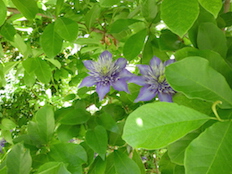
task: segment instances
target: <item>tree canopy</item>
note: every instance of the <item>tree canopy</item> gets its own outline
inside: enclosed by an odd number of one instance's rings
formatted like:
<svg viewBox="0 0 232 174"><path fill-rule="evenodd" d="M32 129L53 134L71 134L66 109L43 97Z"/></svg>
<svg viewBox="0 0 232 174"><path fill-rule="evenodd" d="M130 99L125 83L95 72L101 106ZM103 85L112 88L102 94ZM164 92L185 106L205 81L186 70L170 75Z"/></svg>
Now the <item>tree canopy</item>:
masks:
<svg viewBox="0 0 232 174"><path fill-rule="evenodd" d="M227 174L232 172L232 119L232 16L230 0L101 0L0 0L0 142L0 174L143 174L147 173L162 174Z"/></svg>

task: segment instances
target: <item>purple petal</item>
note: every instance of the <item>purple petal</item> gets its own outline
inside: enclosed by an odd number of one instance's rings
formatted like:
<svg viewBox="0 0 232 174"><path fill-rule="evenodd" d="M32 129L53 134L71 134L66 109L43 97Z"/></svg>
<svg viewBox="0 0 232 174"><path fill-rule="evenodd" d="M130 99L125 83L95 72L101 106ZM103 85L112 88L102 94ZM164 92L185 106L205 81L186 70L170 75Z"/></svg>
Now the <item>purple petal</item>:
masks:
<svg viewBox="0 0 232 174"><path fill-rule="evenodd" d="M84 78L79 86L79 88L86 86L89 87L95 85L96 85L96 81L95 78L91 76L88 76Z"/></svg>
<svg viewBox="0 0 232 174"><path fill-rule="evenodd" d="M119 67L120 70L124 69L126 67L127 61L127 60L123 58L119 58L115 61L115 65Z"/></svg>
<svg viewBox="0 0 232 174"><path fill-rule="evenodd" d="M150 65L151 67L158 66L160 65L161 61L158 57L153 57L150 62Z"/></svg>
<svg viewBox="0 0 232 174"><path fill-rule="evenodd" d="M84 63L84 64L87 69L92 71L95 70L94 65L94 61L88 60L86 60L82 62Z"/></svg>
<svg viewBox="0 0 232 174"><path fill-rule="evenodd" d="M137 98L134 102L144 101L148 101L152 99L156 96L157 92L153 91L152 91L147 87L149 86L146 86L142 87L139 94Z"/></svg>
<svg viewBox="0 0 232 174"><path fill-rule="evenodd" d="M105 61L111 61L112 59L112 55L109 51L105 51L103 52L102 52L99 58L104 62Z"/></svg>
<svg viewBox="0 0 232 174"><path fill-rule="evenodd" d="M150 67L147 65L139 65L141 64L137 65L137 66L139 69L141 74L146 75L148 74L148 71L150 71Z"/></svg>
<svg viewBox="0 0 232 174"><path fill-rule="evenodd" d="M136 76L127 70L125 69L124 68L121 72L120 70L119 77L124 78L127 80L130 79L130 78Z"/></svg>
<svg viewBox="0 0 232 174"><path fill-rule="evenodd" d="M170 64L175 62L175 59L171 59L167 60L165 63L164 61L164 66L166 66Z"/></svg>
<svg viewBox="0 0 232 174"><path fill-rule="evenodd" d="M118 91L124 91L128 93L129 93L128 86L125 80L121 79L118 80L112 84L113 88Z"/></svg>
<svg viewBox="0 0 232 174"><path fill-rule="evenodd" d="M158 93L158 97L160 101L167 102L173 102L172 99L172 95L167 93Z"/></svg>
<svg viewBox="0 0 232 174"><path fill-rule="evenodd" d="M99 100L102 100L105 96L110 90L110 85L105 85L97 84L96 90L97 94L98 92Z"/></svg>
<svg viewBox="0 0 232 174"><path fill-rule="evenodd" d="M131 77L128 81L128 82L137 84L138 85L142 86L146 85L146 82L143 76L133 76L135 77Z"/></svg>

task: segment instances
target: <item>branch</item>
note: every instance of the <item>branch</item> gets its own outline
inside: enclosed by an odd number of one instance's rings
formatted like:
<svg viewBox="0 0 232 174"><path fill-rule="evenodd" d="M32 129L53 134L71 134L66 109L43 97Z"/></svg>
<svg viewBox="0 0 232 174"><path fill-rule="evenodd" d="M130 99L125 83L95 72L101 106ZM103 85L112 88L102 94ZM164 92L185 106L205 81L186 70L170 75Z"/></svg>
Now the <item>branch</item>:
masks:
<svg viewBox="0 0 232 174"><path fill-rule="evenodd" d="M230 11L230 0L225 0L224 5L224 13L226 13Z"/></svg>
<svg viewBox="0 0 232 174"><path fill-rule="evenodd" d="M19 9L8 7L7 6L7 11L11 12L15 14L19 14L22 12L18 11L18 10ZM45 15L41 13L37 13L36 15L41 16L47 18L52 18L49 16ZM55 17L54 15L53 17Z"/></svg>

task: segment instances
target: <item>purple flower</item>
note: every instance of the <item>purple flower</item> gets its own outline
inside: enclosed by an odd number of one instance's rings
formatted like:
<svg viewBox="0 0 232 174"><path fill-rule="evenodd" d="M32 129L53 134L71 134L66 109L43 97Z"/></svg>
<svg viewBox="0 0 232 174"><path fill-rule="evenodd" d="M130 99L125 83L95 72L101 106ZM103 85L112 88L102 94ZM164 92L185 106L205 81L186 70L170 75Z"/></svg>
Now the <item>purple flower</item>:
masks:
<svg viewBox="0 0 232 174"><path fill-rule="evenodd" d="M96 91L99 95L99 99L102 100L106 94L110 91L110 86L113 86L114 89L120 91L124 91L128 93L129 93L128 88L128 86L126 82L130 77L135 76L127 70L125 68L127 63L126 59L122 58L120 58L115 61L112 60L112 55L109 51L105 51L103 52L102 52L99 58L96 62L89 60L87 60L83 62L85 66L89 71L89 73L88 71L89 76L85 77L81 83L79 87L87 86L88 87L95 85L96 85Z"/></svg>
<svg viewBox="0 0 232 174"><path fill-rule="evenodd" d="M150 65L137 65L139 69L142 76L138 76L134 77L131 78L130 81L139 85L143 86L141 89L139 94L135 102L144 101L148 101L152 99L158 95L159 100L162 101L168 102L172 102L172 96L175 92L170 86L166 80L164 72L165 72L165 66L166 66L174 62L173 58L169 60L163 63L162 63L160 59L156 57L153 57L150 62Z"/></svg>
<svg viewBox="0 0 232 174"><path fill-rule="evenodd" d="M0 152L2 153L3 152L2 148L5 146L6 140L5 139L1 139L0 142Z"/></svg>

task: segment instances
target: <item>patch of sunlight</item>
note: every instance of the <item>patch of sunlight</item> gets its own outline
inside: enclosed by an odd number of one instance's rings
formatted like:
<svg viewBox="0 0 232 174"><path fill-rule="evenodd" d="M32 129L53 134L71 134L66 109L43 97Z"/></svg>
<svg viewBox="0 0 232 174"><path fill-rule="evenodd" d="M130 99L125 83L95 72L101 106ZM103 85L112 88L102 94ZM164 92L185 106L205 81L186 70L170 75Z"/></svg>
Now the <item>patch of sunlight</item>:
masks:
<svg viewBox="0 0 232 174"><path fill-rule="evenodd" d="M136 122L139 127L143 127L143 120L141 118L138 118L137 117Z"/></svg>

